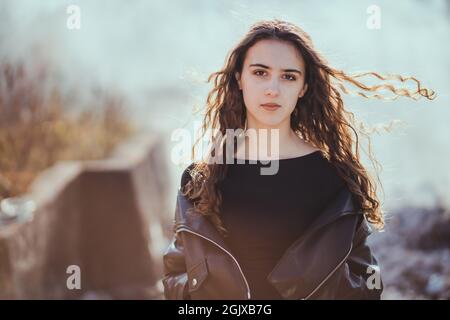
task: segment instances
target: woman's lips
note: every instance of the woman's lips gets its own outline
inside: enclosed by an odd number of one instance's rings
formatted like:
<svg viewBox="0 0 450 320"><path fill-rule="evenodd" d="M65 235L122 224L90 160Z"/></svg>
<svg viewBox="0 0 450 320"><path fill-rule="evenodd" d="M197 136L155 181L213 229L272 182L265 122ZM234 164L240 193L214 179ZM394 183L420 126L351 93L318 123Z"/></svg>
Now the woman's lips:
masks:
<svg viewBox="0 0 450 320"><path fill-rule="evenodd" d="M281 107L280 105L273 103L268 103L264 104L260 104L262 105L260 106L266 110L270 111L274 111Z"/></svg>

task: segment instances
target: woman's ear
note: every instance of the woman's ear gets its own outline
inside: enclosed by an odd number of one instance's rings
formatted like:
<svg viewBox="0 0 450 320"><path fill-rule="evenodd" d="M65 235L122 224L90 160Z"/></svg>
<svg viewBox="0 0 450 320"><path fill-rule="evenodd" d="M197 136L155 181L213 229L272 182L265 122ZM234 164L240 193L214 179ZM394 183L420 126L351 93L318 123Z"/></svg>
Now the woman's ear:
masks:
<svg viewBox="0 0 450 320"><path fill-rule="evenodd" d="M237 73L236 71L235 76L236 79L240 90L242 90L241 84L240 81L240 75L238 71Z"/></svg>
<svg viewBox="0 0 450 320"><path fill-rule="evenodd" d="M308 85L306 82L305 84L301 91L299 95L299 98L302 98L307 91L308 87Z"/></svg>

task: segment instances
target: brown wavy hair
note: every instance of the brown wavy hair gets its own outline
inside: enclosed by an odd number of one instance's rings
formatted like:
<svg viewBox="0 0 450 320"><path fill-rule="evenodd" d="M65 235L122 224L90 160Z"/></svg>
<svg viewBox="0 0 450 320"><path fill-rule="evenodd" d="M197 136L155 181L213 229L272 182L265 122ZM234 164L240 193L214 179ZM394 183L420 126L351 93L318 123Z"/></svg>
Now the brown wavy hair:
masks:
<svg viewBox="0 0 450 320"><path fill-rule="evenodd" d="M359 141L354 114L344 109L341 93L350 93L349 84L361 90L355 93L366 98L390 99L378 93L382 90L391 91L391 100L403 96L415 99L425 97L431 100L436 95L433 91L422 87L419 81L413 77L404 77L397 75L382 76L374 72L349 75L342 71L330 67L322 56L314 49L310 36L299 27L291 23L278 20L258 21L229 53L222 70L212 73L208 78L208 83L213 82L213 88L208 94L202 128L202 133L192 148L192 158L195 158L195 146L204 136L207 130L217 130L224 138L226 129L244 129L246 118L246 111L242 95L235 77L236 71L241 75L246 52L257 42L264 39L274 39L288 42L298 49L305 61L308 89L303 97L299 98L291 117L290 125L293 131L306 141L318 148L335 167L339 175L344 179L358 206L369 222L379 229L384 228L384 217L377 195L377 184L360 162ZM218 185L225 177L227 168L226 164L212 163L202 160L193 163L187 171L191 178L182 188L183 194L193 201L195 210L209 219L223 236L227 236L227 231L224 227L220 217L222 198ZM366 76L373 76L382 81L395 80L403 83L410 80L416 84L416 90L397 88L389 82L371 86L364 84L357 79ZM369 135L364 130L364 125L360 124L361 132L369 142L369 158L378 172L382 168L372 154ZM211 141L212 145L222 143L212 136ZM214 150L211 149L209 156L214 156ZM379 183L378 174L375 175Z"/></svg>

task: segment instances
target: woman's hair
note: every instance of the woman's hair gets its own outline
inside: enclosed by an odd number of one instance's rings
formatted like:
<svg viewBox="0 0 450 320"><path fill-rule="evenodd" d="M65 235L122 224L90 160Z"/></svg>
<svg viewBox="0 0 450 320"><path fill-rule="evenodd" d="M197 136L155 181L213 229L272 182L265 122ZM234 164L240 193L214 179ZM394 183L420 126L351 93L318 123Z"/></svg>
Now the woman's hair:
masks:
<svg viewBox="0 0 450 320"><path fill-rule="evenodd" d="M404 96L416 99L422 96L430 99L434 99L434 92L421 87L420 82L413 77L407 78L396 75L382 76L373 72L354 75L348 75L342 71L330 67L322 56L314 49L310 36L299 27L291 23L278 20L256 22L228 55L223 69L210 75L207 80L215 85L207 96L206 111L202 126L202 134L192 148L192 155L194 159L196 145L208 130L215 130L225 137L226 129L243 129L246 122L246 112L242 92L235 77L236 71L241 75L246 52L257 42L264 39L274 39L288 42L298 49L305 61L307 90L305 95L299 99L291 116L290 125L293 131L303 139L321 150L325 156L335 167L338 173L345 181L356 202L358 208L376 228L382 229L384 225L384 218L376 192L376 183L360 162L358 134L355 129L355 119L353 113L345 110L341 94L351 91L344 84L351 84L361 90L356 93L366 98L384 98L378 92L383 89L392 92L394 99L400 96ZM208 162L203 160L195 163L189 168L190 179L182 187L183 194L193 201L195 210L209 219L223 236L228 235L220 217L220 209L222 200L219 185L226 175L226 164ZM371 86L366 85L356 79L365 76L373 76L381 80L414 81L417 87L416 91L396 87L388 83ZM378 170L380 166L372 155L370 139L367 133L362 132L369 142L369 158ZM214 137L212 137L212 143L218 143ZM211 150L211 157L215 151Z"/></svg>

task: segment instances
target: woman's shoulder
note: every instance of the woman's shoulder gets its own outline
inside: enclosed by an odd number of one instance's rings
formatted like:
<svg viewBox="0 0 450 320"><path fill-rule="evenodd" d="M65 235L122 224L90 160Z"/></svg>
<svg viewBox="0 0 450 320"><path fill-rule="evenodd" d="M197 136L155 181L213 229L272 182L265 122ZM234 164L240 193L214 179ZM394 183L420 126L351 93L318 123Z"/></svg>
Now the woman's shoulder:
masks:
<svg viewBox="0 0 450 320"><path fill-rule="evenodd" d="M191 172L194 168L196 164L194 163L192 163L186 167L183 172L181 176L180 187L181 188L183 188L191 179Z"/></svg>

